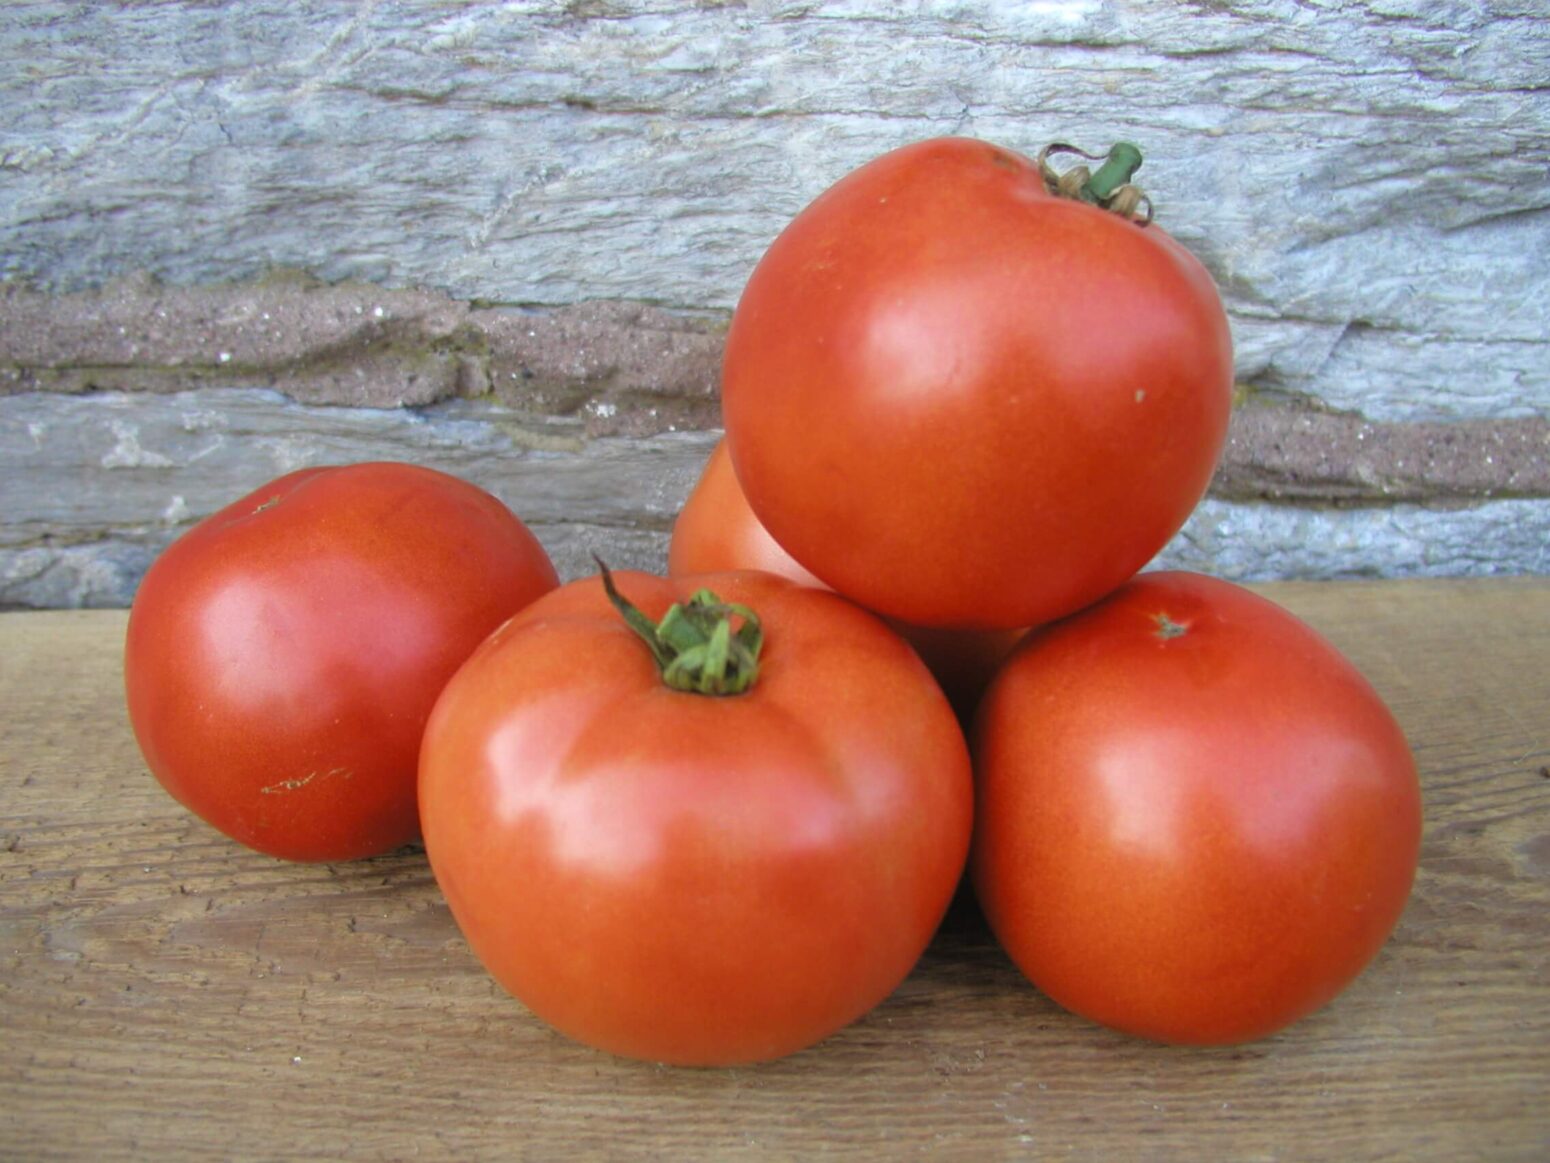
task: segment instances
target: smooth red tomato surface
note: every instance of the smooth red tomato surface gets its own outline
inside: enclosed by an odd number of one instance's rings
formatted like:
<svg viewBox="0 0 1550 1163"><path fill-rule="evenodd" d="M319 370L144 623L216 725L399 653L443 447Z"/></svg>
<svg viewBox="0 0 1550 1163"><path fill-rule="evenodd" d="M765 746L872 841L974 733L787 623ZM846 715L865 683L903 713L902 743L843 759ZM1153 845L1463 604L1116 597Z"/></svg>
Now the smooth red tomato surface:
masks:
<svg viewBox="0 0 1550 1163"><path fill-rule="evenodd" d="M1131 576L1180 528L1204 492L1224 443L1232 390L1232 346L1221 301L1205 268L1161 230L1046 191L1034 163L982 141L943 137L895 150L844 177L793 220L758 263L734 313L725 350L722 396L730 455L754 511L779 544L830 586L867 607L912 624L974 628L1012 628L1043 623L1092 602Z"/></svg>
<svg viewBox="0 0 1550 1163"><path fill-rule="evenodd" d="M872 1009L905 977L931 938L963 869L971 826L972 794L966 743L946 702L918 658L877 620L835 595L751 571L670 581L632 572L615 575L619 590L654 620L702 586L758 612L766 637L757 682L747 693L714 698L665 687L649 651L621 621L596 578L575 581L535 603L490 638L450 682L427 727L419 792L427 850L435 875L473 951L499 982L540 1017L573 1038L617 1054L678 1064L725 1064L775 1058L812 1044Z"/></svg>
<svg viewBox="0 0 1550 1163"><path fill-rule="evenodd" d="M300 470L280 478L201 521L160 556L144 578L132 605L124 654L129 716L149 769L174 797L220 831L263 853L294 860L342 860L383 852L418 838L416 759L426 717L446 680L499 623L559 582L547 555L525 526L496 498L448 474L404 464L376 463Z"/></svg>
<svg viewBox="0 0 1550 1163"><path fill-rule="evenodd" d="M1420 793L1413 759L1396 721L1363 676L1322 637L1280 607L1230 583L1185 573L1144 574L1099 604L1033 635L998 674L981 705L976 734L977 827L971 868L980 903L1004 948L1033 983L1069 1010L1129 1033L1180 1043L1233 1043L1268 1035L1328 1002L1371 961L1400 917L1416 868L1421 829Z"/></svg>
<svg viewBox="0 0 1550 1163"><path fill-rule="evenodd" d="M669 573L674 576L741 569L761 569L806 585L829 588L781 547L756 518L736 478L724 440L716 445L675 524L669 546ZM957 712L967 719L997 667L1022 637L1024 630L965 631L912 626L895 621L889 623L909 641L931 670Z"/></svg>
<svg viewBox="0 0 1550 1163"><path fill-rule="evenodd" d="M830 588L796 561L765 529L753 512L736 477L725 440L716 443L699 478L676 519L669 545L668 565L671 576L748 569L764 570L810 587Z"/></svg>

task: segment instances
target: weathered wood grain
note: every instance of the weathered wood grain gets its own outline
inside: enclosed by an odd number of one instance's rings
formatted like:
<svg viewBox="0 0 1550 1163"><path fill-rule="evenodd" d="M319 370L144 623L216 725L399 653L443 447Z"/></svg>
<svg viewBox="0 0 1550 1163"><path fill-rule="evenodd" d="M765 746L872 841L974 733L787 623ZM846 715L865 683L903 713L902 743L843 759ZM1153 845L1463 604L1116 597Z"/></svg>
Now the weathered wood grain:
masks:
<svg viewBox="0 0 1550 1163"><path fill-rule="evenodd" d="M338 866L291 866L242 851L179 809L145 773L124 719L119 686L122 612L0 615L0 1029L0 1153L17 1159L140 1158L393 1159L855 1157L1126 1159L1543 1160L1550 1144L1550 684L1550 578L1484 581L1279 584L1260 588L1324 630L1372 679L1404 724L1422 768L1427 828L1416 892L1396 934L1368 972L1328 1008L1279 1036L1246 1047L1189 1051L1130 1041L1061 1012L1024 983L969 910L955 912L912 977L869 1017L809 1051L761 1068L685 1072L618 1060L566 1042L501 993L469 955L418 851Z"/></svg>

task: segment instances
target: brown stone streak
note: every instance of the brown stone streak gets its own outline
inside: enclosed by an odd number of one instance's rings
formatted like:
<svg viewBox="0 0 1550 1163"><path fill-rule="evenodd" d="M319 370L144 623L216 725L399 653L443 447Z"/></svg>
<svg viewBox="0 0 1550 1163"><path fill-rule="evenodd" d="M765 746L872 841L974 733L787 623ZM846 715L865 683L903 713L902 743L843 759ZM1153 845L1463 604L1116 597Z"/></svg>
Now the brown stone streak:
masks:
<svg viewBox="0 0 1550 1163"><path fill-rule="evenodd" d="M366 284L324 284L292 272L241 285L169 287L143 277L120 281L100 290L52 297L0 282L0 392L113 390L172 392L204 387L269 387L303 403L387 408L425 405L447 398L491 395L523 410L584 419L587 436L648 435L662 431L709 428L720 422L716 398L723 320L634 303L592 302L545 309L476 306L428 290L390 290Z"/></svg>
<svg viewBox="0 0 1550 1163"><path fill-rule="evenodd" d="M1550 495L1550 421L1542 417L1438 422L1372 423L1359 416L1250 404L1234 414L1227 448L1210 491L1221 499L1340 503L1467 500Z"/></svg>
<svg viewBox="0 0 1550 1163"><path fill-rule="evenodd" d="M522 312L496 308L475 310L473 320L486 341L489 390L503 402L531 412L583 416L588 435L644 436L670 430L701 430L719 425L718 387L724 319L681 315L639 303L591 302L543 312Z"/></svg>

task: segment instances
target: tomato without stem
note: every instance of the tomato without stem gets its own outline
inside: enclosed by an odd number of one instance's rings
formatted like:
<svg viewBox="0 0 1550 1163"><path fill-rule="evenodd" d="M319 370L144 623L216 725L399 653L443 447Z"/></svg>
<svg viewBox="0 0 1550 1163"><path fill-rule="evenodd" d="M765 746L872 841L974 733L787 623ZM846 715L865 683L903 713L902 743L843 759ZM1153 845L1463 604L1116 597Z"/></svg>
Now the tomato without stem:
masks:
<svg viewBox="0 0 1550 1163"><path fill-rule="evenodd" d="M522 523L496 498L447 474L404 464L378 463L301 470L279 478L200 522L165 551L150 568L133 601L124 652L129 717L149 768L172 795L209 823L250 848L292 860L342 860L384 852L418 838L416 759L426 717L447 679L496 625L559 582L546 553Z"/></svg>
<svg viewBox="0 0 1550 1163"><path fill-rule="evenodd" d="M669 689L654 658L611 605L598 578L574 582L541 599L493 635L451 681L430 718L421 761L420 793L427 851L438 882L474 952L500 983L540 1017L575 1039L621 1055L679 1064L728 1064L780 1057L818 1041L872 1008L902 980L925 948L951 897L967 856L972 797L966 744L946 702L917 657L877 620L840 598L763 573L746 572L672 581L635 573L618 575L617 587L653 621L702 587L756 612L765 638L755 682L744 693L714 696Z"/></svg>
<svg viewBox="0 0 1550 1163"><path fill-rule="evenodd" d="M1036 633L1013 655L984 697L976 727L977 828L970 871L984 911L1003 946L1031 981L1064 1007L1120 1030L1181 1044L1237 1042L1268 1035L1328 1002L1373 959L1403 911L1416 867L1421 827L1420 795L1413 759L1395 719L1360 673L1317 633L1275 604L1228 583L1188 573L1144 574L1088 610Z"/></svg>
<svg viewBox="0 0 1550 1163"><path fill-rule="evenodd" d="M850 173L796 217L759 261L734 312L725 350L722 394L730 453L753 510L779 544L827 584L871 609L916 625L1006 629L1043 623L1092 602L1131 576L1178 530L1205 491L1225 439L1232 384L1231 344L1224 310L1207 271L1163 230L1049 191L1037 165L986 142L946 137L901 148Z"/></svg>
<svg viewBox="0 0 1550 1163"><path fill-rule="evenodd" d="M806 586L829 588L788 554L758 521L738 483L724 441L716 445L676 521L669 546L669 574L676 576L741 569L757 569L781 575ZM1023 630L964 631L912 626L895 621L890 624L908 640L929 667L959 715L966 720L997 667L1022 637Z"/></svg>
<svg viewBox="0 0 1550 1163"><path fill-rule="evenodd" d="M803 585L827 589L826 584L798 563L770 534L754 514L736 478L725 440L717 442L675 522L669 545L668 566L672 577L752 568L773 573Z"/></svg>

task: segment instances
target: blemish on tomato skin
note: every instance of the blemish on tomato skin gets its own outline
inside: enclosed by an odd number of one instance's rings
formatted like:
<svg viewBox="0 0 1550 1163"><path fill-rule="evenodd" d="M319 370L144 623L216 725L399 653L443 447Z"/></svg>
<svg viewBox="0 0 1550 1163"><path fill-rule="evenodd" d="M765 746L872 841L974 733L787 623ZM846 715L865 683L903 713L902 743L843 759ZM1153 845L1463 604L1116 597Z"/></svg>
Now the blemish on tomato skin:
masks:
<svg viewBox="0 0 1550 1163"><path fill-rule="evenodd" d="M1167 641L1185 636L1190 628L1189 622L1177 621L1165 612L1159 612L1152 615L1152 620L1156 628L1154 632L1157 638Z"/></svg>
<svg viewBox="0 0 1550 1163"><path fill-rule="evenodd" d="M318 780L333 777L350 778L354 773L349 769L342 766L324 771L313 771L302 777L283 780L260 788L260 794L282 794L299 790Z"/></svg>

